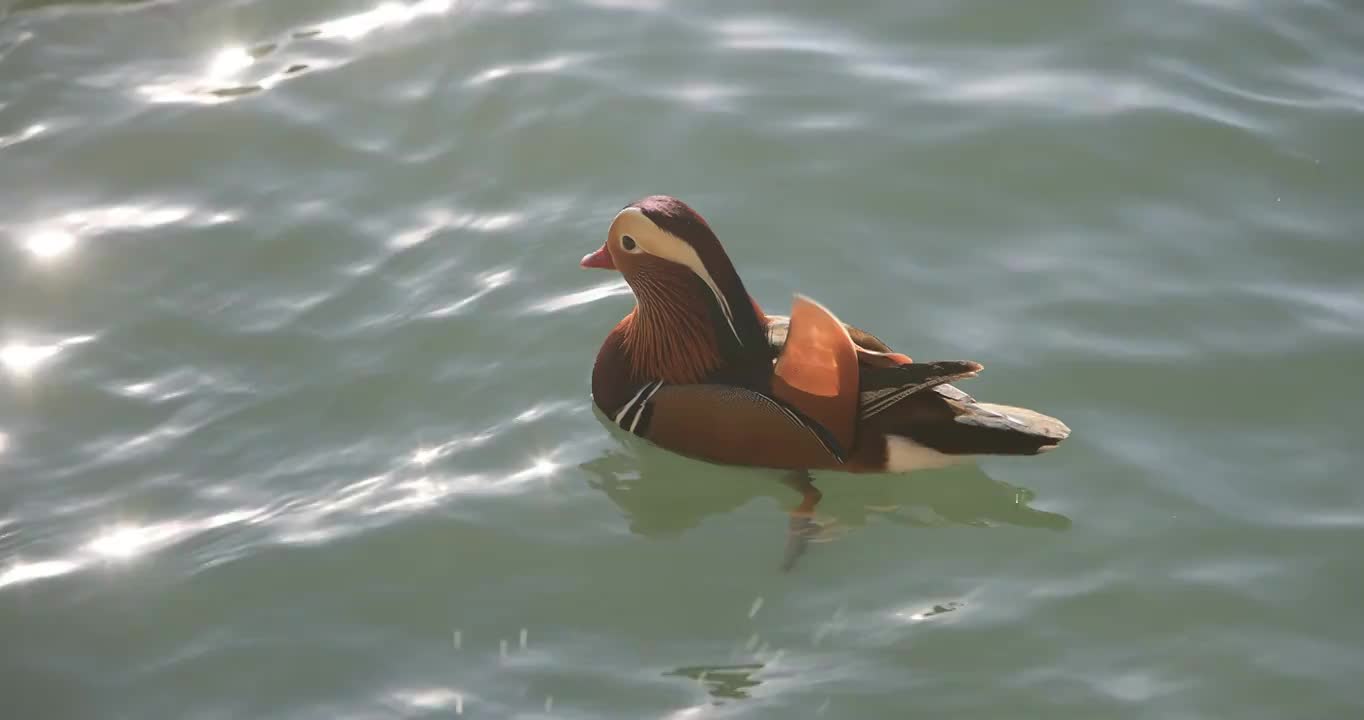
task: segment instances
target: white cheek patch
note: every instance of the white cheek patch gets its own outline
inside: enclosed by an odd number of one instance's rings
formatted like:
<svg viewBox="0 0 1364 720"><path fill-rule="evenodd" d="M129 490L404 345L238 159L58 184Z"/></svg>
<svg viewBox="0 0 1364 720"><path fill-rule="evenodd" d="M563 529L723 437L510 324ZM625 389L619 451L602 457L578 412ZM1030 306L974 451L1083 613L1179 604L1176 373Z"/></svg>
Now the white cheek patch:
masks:
<svg viewBox="0 0 1364 720"><path fill-rule="evenodd" d="M641 249L650 254L688 267L710 288L736 341L742 346L743 342L734 324L732 308L693 247L688 243L658 227L637 208L627 208L618 215L615 224L619 224L626 234L630 234Z"/></svg>

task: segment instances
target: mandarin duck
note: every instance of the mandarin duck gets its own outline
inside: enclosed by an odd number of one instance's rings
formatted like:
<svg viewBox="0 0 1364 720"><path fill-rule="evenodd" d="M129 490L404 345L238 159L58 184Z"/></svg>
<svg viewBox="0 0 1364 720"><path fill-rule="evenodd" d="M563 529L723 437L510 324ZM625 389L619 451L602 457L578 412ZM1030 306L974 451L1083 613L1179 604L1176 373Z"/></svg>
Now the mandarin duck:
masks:
<svg viewBox="0 0 1364 720"><path fill-rule="evenodd" d="M1031 410L979 402L949 383L977 376L983 366L971 361L915 362L866 331L844 323L817 302L797 294L789 316L769 315L751 298L711 227L694 209L674 197L658 195L639 200L617 213L601 248L583 257L581 266L619 271L635 295L636 307L606 336L592 371L592 396L597 409L621 428L675 453L719 464L791 470L808 478L808 471L897 472L947 465L974 455L1034 455L1053 449L1070 434L1061 421ZM807 501L819 499L807 485Z"/></svg>

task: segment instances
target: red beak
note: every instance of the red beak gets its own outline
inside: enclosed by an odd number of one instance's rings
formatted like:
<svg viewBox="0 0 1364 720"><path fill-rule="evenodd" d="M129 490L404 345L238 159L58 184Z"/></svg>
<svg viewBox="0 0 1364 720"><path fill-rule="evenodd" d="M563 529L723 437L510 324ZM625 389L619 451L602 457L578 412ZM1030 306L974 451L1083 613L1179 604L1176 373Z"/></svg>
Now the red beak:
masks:
<svg viewBox="0 0 1364 720"><path fill-rule="evenodd" d="M580 263L580 267L589 268L615 270L616 268L606 245L605 243L600 249L583 257Z"/></svg>

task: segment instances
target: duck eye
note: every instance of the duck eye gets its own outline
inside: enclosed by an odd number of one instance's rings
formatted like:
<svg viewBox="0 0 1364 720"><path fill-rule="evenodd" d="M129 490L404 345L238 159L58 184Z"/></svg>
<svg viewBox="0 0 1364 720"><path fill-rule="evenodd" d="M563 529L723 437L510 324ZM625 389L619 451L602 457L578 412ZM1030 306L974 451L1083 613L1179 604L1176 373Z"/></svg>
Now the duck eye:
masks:
<svg viewBox="0 0 1364 720"><path fill-rule="evenodd" d="M621 238L621 244L624 249L629 252L633 252L637 246L636 242L632 236L628 235L623 235Z"/></svg>

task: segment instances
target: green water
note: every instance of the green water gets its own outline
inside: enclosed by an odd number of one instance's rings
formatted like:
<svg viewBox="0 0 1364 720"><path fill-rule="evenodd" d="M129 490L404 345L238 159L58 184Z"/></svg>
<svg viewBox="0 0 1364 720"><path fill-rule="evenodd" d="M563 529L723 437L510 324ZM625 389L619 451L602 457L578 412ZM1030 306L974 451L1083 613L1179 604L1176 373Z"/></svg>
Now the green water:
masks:
<svg viewBox="0 0 1364 720"><path fill-rule="evenodd" d="M108 2L0 2L0 695L4 718L1253 718L1364 717L1364 493L1359 442L1364 309L1364 13L1355 1L799 2L567 1L180 0ZM976 359L987 369L961 388L984 400L1032 407L1067 421L1074 435L1055 453L897 477L820 477L822 535L790 574L778 571L795 494L769 475L684 460L610 433L591 410L587 377L599 343L632 302L618 276L577 267L623 204L658 191L683 197L711 220L753 294L776 313L800 290L918 359Z"/></svg>

